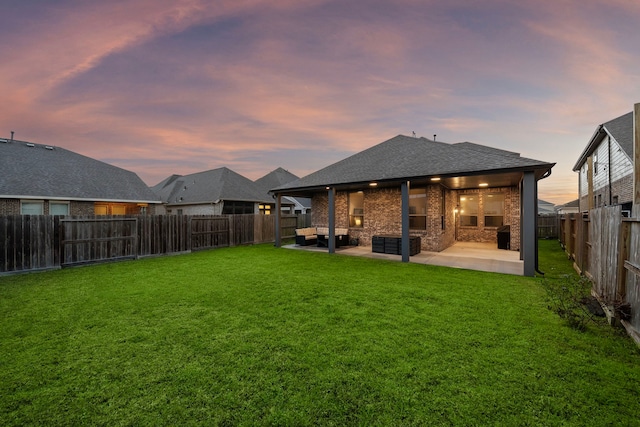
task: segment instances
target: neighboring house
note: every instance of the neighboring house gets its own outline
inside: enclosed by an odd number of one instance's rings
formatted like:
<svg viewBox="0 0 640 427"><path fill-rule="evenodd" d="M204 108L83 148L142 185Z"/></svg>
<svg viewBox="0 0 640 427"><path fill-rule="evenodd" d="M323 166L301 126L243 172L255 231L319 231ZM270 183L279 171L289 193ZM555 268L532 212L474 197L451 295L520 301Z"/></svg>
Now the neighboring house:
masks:
<svg viewBox="0 0 640 427"><path fill-rule="evenodd" d="M135 173L108 164L59 147L38 144L10 139L0 139L0 215L26 214L41 215L115 215L155 213L155 208L161 201Z"/></svg>
<svg viewBox="0 0 640 427"><path fill-rule="evenodd" d="M167 214L204 215L250 214L258 213L269 214L275 207L275 201L265 193L251 180L225 167L186 175L172 175L150 189L161 198Z"/></svg>
<svg viewBox="0 0 640 427"><path fill-rule="evenodd" d="M633 111L598 126L596 130L573 168L579 175L579 204L580 211L584 212L598 207L612 205L622 205L623 212L632 209L634 183L633 144L634 126Z"/></svg>
<svg viewBox="0 0 640 427"><path fill-rule="evenodd" d="M270 190L277 187L297 180L299 177L280 167L279 168L262 177L255 181L256 185L271 199ZM288 197L286 196L282 198L282 212L290 214L309 214L311 211L311 198L293 197Z"/></svg>
<svg viewBox="0 0 640 427"><path fill-rule="evenodd" d="M562 205L556 206L556 212L558 215L562 215L581 212L580 211L579 206L579 199L578 199L571 201Z"/></svg>
<svg viewBox="0 0 640 427"><path fill-rule="evenodd" d="M458 241L497 242L497 232L503 226L510 226L510 249L521 251L525 275L533 275L537 264L536 230L537 210L537 181L549 175L554 164L525 158L516 153L466 142L451 144L420 138L399 135L291 183L286 184L272 190L279 201L283 196L308 197L312 198L312 225L321 226L348 228L350 238L357 238L360 245L371 245L373 235L402 233L404 246L408 248L409 236L420 236L423 251L441 251ZM403 261L408 261L408 249L403 254Z"/></svg>
<svg viewBox="0 0 640 427"><path fill-rule="evenodd" d="M539 199L538 202L538 215L554 215L556 214L555 205L549 202Z"/></svg>

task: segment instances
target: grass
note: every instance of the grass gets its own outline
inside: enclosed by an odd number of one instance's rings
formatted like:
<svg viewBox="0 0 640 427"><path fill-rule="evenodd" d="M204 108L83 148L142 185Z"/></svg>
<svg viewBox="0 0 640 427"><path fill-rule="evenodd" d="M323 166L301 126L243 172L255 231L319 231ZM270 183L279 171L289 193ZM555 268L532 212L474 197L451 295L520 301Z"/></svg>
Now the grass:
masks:
<svg viewBox="0 0 640 427"><path fill-rule="evenodd" d="M540 279L281 249L261 245L200 252L192 254L0 278L0 425L471 425L594 425L639 425L640 352L627 336L607 327L592 325L584 332L574 331L547 309ZM540 241L540 267L552 281L574 272L556 241Z"/></svg>

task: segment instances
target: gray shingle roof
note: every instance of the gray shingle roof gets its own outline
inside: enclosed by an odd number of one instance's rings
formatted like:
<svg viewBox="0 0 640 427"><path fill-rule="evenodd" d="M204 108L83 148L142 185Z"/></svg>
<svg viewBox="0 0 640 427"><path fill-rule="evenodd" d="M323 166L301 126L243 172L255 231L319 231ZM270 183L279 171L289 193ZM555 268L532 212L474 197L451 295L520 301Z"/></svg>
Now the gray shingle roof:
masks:
<svg viewBox="0 0 640 427"><path fill-rule="evenodd" d="M631 112L603 124L604 127L609 133L621 146L630 158L633 158L633 113Z"/></svg>
<svg viewBox="0 0 640 427"><path fill-rule="evenodd" d="M73 200L108 201L119 201L159 203L159 199L135 173L79 154L59 147L48 146L20 141L5 142L0 139L0 197L19 197L58 198Z"/></svg>
<svg viewBox="0 0 640 427"><path fill-rule="evenodd" d="M260 190L253 181L225 167L206 171L183 176L173 175L167 178L152 188L155 193L162 198L163 202L170 204L190 204L213 203L223 200L228 200L269 203L274 201Z"/></svg>
<svg viewBox="0 0 640 427"><path fill-rule="evenodd" d="M608 134L612 136L622 148L629 158L633 158L633 111L623 115L598 126L596 130L574 166L573 170L578 171L586 161L588 157L592 155L604 137Z"/></svg>
<svg viewBox="0 0 640 427"><path fill-rule="evenodd" d="M280 167L275 170L260 178L255 181L256 185L267 194L270 190L277 187L282 185L299 179L299 177L281 167Z"/></svg>
<svg viewBox="0 0 640 427"><path fill-rule="evenodd" d="M298 180L278 187L275 191L309 188L333 185L414 178L420 177L488 173L510 170L531 170L550 169L554 164L521 157L518 153L497 149L467 142L454 144L433 141L425 138L418 138L399 135L388 140L331 165Z"/></svg>
<svg viewBox="0 0 640 427"><path fill-rule="evenodd" d="M264 193L269 197L272 197L268 194L272 189L299 179L299 177L288 171L280 167L279 168L262 177L255 181L255 182ZM303 197L294 197L284 196L282 202L284 204L293 204L297 203L306 208L311 208L311 199Z"/></svg>

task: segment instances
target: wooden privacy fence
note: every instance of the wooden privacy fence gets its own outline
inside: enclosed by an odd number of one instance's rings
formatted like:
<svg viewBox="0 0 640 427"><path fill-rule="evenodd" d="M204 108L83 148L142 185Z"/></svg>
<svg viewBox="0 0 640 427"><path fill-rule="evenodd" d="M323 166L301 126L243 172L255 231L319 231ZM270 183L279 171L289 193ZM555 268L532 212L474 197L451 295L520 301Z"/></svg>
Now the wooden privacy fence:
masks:
<svg viewBox="0 0 640 427"><path fill-rule="evenodd" d="M555 214L550 215L538 215L537 220L537 234L538 238L543 238L548 239L553 238L557 238L559 234L559 216Z"/></svg>
<svg viewBox="0 0 640 427"><path fill-rule="evenodd" d="M631 336L640 344L640 218L623 218L620 205L591 210L588 215L580 214L565 215L561 219L560 240L567 253L574 261L574 268L592 281L592 291L609 309L614 317L621 321Z"/></svg>
<svg viewBox="0 0 640 427"><path fill-rule="evenodd" d="M16 215L12 216L0 216L0 273L35 271L92 263L189 252L206 249L275 241L275 215L242 215L212 216L157 215L104 217L73 217ZM304 215L286 215L281 218L282 237L293 238L295 228L299 228L310 219Z"/></svg>

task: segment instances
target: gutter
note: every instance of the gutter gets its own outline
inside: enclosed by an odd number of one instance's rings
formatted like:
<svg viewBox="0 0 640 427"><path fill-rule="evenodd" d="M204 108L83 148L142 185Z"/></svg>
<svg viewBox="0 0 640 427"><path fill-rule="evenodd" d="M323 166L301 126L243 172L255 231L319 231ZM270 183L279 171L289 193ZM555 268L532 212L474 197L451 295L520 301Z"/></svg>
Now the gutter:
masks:
<svg viewBox="0 0 640 427"><path fill-rule="evenodd" d="M68 197L50 196L17 195L4 195L0 194L0 199L15 199L38 200L72 201L100 202L119 203L138 203L161 204L164 202L157 200L150 201L150 200L131 199L133 200L121 199L113 199L91 198Z"/></svg>

